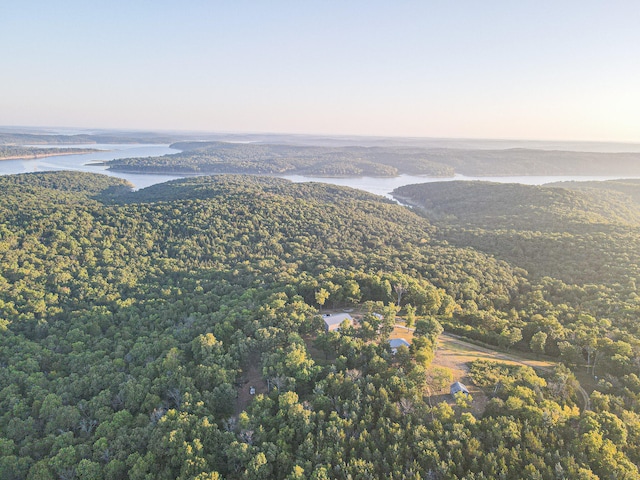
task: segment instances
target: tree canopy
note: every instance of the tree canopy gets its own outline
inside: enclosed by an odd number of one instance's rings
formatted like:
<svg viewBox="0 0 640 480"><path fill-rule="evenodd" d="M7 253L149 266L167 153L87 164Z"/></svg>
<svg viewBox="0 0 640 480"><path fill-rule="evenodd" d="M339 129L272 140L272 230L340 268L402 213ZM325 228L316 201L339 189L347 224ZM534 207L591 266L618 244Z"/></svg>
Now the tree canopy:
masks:
<svg viewBox="0 0 640 480"><path fill-rule="evenodd" d="M351 189L318 184L295 184L275 178L228 176L188 178L131 193L125 182L92 174L61 172L0 177L0 402L0 478L95 478L99 479L250 478L638 478L640 415L635 287L627 277L622 284L576 285L534 276L516 265L454 242L447 227L389 201ZM429 383L444 375L428 372L442 326L495 344L555 356L574 369L588 368L603 380L592 394L592 410L579 409L575 377L565 366L549 372L480 362L470 368L476 384L493 394L483 413L472 413L464 402L430 404ZM416 330L412 346L392 353L386 337L399 308L414 317ZM363 324L325 333L318 309L360 308ZM251 385L257 395L243 396Z"/></svg>

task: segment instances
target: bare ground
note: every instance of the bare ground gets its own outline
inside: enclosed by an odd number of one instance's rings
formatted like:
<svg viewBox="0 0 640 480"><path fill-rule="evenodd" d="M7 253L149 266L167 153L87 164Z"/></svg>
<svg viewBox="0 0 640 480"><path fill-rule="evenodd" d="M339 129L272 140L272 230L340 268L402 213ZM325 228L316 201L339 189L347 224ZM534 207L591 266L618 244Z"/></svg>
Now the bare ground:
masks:
<svg viewBox="0 0 640 480"><path fill-rule="evenodd" d="M239 387L235 410L237 415L246 409L255 395L251 395L250 390L252 386L255 388L255 394L267 393L267 386L258 367L258 361L254 362L251 362L247 370L244 371L241 380L241 386Z"/></svg>

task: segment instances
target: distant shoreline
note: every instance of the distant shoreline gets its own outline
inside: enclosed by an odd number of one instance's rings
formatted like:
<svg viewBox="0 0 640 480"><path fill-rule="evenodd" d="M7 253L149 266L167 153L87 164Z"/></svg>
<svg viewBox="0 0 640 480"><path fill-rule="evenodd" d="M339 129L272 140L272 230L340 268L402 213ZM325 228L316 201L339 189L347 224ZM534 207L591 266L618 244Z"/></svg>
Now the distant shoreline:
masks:
<svg viewBox="0 0 640 480"><path fill-rule="evenodd" d="M311 178L342 179L367 178L384 179L392 179L409 174L403 173L399 173L395 175L332 175L311 173L289 172L282 172L278 173L270 172L225 171L211 172L207 171L191 172L186 172L178 170L168 170L154 169L153 167L138 169L119 168L121 165L114 165L110 166L113 160L99 160L87 163L87 165L95 165L106 166L108 171L119 173L125 173L146 175L157 175L180 176L188 177L197 176L234 175L269 176L271 177L282 178L288 176L297 176ZM454 175L421 175L415 174L416 177L433 178L454 178Z"/></svg>
<svg viewBox="0 0 640 480"><path fill-rule="evenodd" d="M5 157L0 157L0 161L9 160L34 159L49 157L53 156L74 155L85 154L90 153L94 153L103 150L91 149L81 149L72 152L66 151L61 152L41 153L33 153L21 155L17 155Z"/></svg>
<svg viewBox="0 0 640 480"><path fill-rule="evenodd" d="M311 175L293 172L281 173L242 172L192 172L170 171L148 170L134 170L120 169L116 167L107 167L109 171L120 173L143 174L157 175L180 176L188 177L197 176L232 175L266 176L280 178L287 175L314 178L341 179L364 178L370 178L389 179L398 177L401 175L389 176L357 175L348 176L350 175L323 175L315 174ZM92 165L108 165L110 161L92 163ZM428 176L424 176L428 178L453 178L448 176L444 177Z"/></svg>

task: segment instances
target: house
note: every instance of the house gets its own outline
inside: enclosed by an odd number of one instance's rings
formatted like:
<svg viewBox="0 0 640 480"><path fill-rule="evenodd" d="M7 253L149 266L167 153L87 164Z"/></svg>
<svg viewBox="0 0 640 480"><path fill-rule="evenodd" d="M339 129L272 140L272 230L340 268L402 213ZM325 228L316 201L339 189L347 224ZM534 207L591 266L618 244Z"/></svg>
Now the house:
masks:
<svg viewBox="0 0 640 480"><path fill-rule="evenodd" d="M348 325L352 325L353 319L350 314L346 313L340 313L336 314L324 314L323 318L325 325L326 331L332 331L339 330L342 323L346 321Z"/></svg>
<svg viewBox="0 0 640 480"><path fill-rule="evenodd" d="M402 346L409 348L410 347L410 343L406 340L402 338L394 338L389 340L389 344L392 352L394 355L397 353L397 349Z"/></svg>
<svg viewBox="0 0 640 480"><path fill-rule="evenodd" d="M469 395L469 391L468 390L463 384L459 382L456 382L451 385L450 389L450 393L453 397L456 393L461 392L465 395Z"/></svg>

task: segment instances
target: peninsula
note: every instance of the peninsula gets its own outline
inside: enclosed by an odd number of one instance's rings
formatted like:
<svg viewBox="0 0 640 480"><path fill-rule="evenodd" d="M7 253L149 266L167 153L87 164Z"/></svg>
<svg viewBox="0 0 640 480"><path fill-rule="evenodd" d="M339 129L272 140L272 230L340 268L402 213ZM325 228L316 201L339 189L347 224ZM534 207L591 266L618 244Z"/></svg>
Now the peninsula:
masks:
<svg viewBox="0 0 640 480"><path fill-rule="evenodd" d="M97 152L97 149L79 148L47 148L31 147L7 145L0 145L0 160L34 159L53 156L72 155Z"/></svg>

